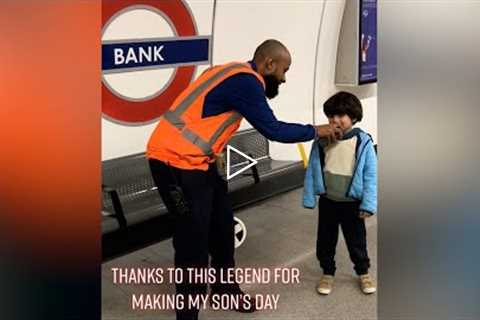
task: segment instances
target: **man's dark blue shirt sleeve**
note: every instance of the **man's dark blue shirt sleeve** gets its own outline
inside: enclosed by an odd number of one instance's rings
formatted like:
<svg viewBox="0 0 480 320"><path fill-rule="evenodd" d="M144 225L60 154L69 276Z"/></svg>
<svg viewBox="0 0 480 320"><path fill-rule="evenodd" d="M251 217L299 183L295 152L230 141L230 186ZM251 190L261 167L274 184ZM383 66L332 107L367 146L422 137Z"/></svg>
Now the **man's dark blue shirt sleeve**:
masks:
<svg viewBox="0 0 480 320"><path fill-rule="evenodd" d="M211 91L207 95L204 102L203 117L211 116L232 110L239 112L252 126L268 139L274 141L289 143L308 141L314 139L315 135L315 128L311 125L305 125L292 123L288 123L277 120L266 100L264 89L260 81L255 76L245 73L235 75L225 80Z"/></svg>

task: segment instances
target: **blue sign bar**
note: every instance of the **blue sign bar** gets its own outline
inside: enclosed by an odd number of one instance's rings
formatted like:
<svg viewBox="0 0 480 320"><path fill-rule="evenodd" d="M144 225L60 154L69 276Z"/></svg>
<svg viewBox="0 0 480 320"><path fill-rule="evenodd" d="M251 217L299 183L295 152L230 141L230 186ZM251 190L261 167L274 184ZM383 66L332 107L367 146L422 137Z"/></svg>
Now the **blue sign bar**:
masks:
<svg viewBox="0 0 480 320"><path fill-rule="evenodd" d="M199 64L203 62L209 63L209 38L187 39L173 39L147 41L143 41L119 43L107 43L102 45L102 70L112 72L117 70L150 68L155 66L162 67L166 67L170 65L182 65Z"/></svg>

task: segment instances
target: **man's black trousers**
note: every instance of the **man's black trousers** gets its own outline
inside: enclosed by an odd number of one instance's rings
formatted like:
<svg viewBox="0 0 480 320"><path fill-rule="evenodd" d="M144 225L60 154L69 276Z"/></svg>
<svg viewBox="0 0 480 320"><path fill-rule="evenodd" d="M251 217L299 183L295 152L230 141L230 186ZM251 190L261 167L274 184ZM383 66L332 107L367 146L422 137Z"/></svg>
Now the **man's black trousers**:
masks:
<svg viewBox="0 0 480 320"><path fill-rule="evenodd" d="M211 266L219 272L221 268L231 268L235 267L234 256L234 224L232 207L227 194L228 190L228 183L220 177L215 163L211 164L207 171L197 170L184 170L169 166L160 161L151 159L149 161L153 178L160 194L169 212L173 213L175 222L173 238L173 244L175 253L174 260L175 268L207 268L209 264L209 254L211 258ZM172 184L178 184L183 192L188 208L188 213L179 214L169 191ZM186 282L176 285L177 294L189 295L205 294L207 290L206 284L191 284ZM177 310L177 319L197 319L198 310ZM217 293L229 292L239 290L238 286L226 288L219 285L213 285L211 290Z"/></svg>

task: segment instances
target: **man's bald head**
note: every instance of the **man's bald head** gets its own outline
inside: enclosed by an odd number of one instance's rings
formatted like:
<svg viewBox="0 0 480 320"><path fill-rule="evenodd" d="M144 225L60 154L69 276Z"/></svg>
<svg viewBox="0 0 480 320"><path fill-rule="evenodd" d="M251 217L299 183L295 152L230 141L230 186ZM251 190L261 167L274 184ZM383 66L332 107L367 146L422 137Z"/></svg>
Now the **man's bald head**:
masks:
<svg viewBox="0 0 480 320"><path fill-rule="evenodd" d="M290 58L290 54L287 49L280 41L273 39L268 39L259 45L256 49L254 53L253 61L257 64L264 62L266 59L270 58L274 60L278 60L281 56Z"/></svg>
<svg viewBox="0 0 480 320"><path fill-rule="evenodd" d="M272 98L278 94L278 88L280 84L286 82L285 74L291 66L291 57L289 51L279 40L269 39L260 44L255 51L253 59L256 66L256 71L264 78L266 85L266 95L268 98Z"/></svg>

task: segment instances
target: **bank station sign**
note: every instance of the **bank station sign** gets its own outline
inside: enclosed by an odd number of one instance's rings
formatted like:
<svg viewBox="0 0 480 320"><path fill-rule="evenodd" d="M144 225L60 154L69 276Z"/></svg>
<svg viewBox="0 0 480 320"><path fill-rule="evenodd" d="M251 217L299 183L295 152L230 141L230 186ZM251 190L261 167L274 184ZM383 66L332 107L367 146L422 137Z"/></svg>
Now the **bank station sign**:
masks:
<svg viewBox="0 0 480 320"><path fill-rule="evenodd" d="M186 2L179 0L145 0L141 1L105 0L102 3L102 111L105 118L128 125L144 124L158 119L171 105L173 101L193 79L196 66L210 63L211 42L209 36L200 36L192 13Z"/></svg>

